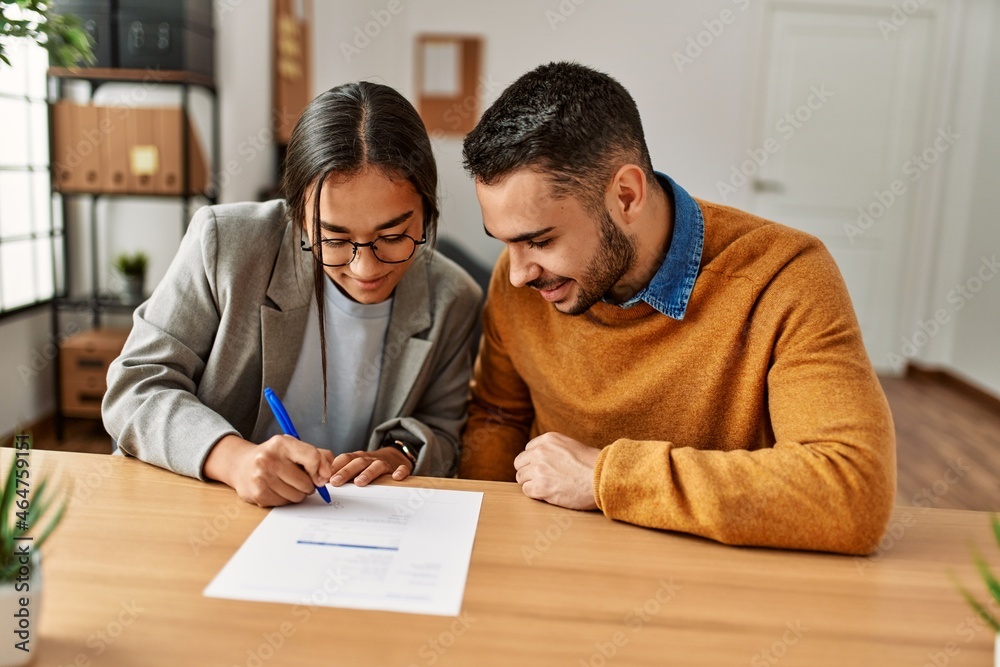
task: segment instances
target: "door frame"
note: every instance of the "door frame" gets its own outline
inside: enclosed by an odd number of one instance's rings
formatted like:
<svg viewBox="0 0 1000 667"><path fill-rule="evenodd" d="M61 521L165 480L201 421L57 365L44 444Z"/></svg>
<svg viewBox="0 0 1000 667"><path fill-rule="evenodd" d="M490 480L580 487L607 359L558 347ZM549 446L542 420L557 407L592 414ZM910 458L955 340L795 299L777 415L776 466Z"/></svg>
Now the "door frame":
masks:
<svg viewBox="0 0 1000 667"><path fill-rule="evenodd" d="M958 270L950 266L956 264L939 251L945 230L944 215L953 160L950 150L942 159L941 166L921 178L921 186L916 192L911 218L906 222L909 238L903 252L899 316L894 323L893 339L897 340L921 319L926 319L934 298L935 286L941 280L947 281ZM962 66L962 48L967 0L908 0L921 6L909 15L935 18L931 34L932 64L918 130L919 136L930 138L939 127L954 126L958 111L955 97ZM758 136L765 123L767 74L763 70L772 57L771 15L777 10L807 11L811 8L826 13L868 14L872 16L873 30L879 30L879 20L890 21L895 8L907 3L896 0L851 0L848 4L830 0L765 0L757 18L761 43L747 65L748 78L753 90L753 108L747 128L748 146L757 146L767 137ZM933 340L916 358L934 357L945 361L950 357L951 337L950 332ZM964 144L974 146L979 123L974 122L965 127L969 139ZM883 369L887 364L873 358L873 364ZM747 193L747 203L754 195ZM903 22L898 29L906 30Z"/></svg>

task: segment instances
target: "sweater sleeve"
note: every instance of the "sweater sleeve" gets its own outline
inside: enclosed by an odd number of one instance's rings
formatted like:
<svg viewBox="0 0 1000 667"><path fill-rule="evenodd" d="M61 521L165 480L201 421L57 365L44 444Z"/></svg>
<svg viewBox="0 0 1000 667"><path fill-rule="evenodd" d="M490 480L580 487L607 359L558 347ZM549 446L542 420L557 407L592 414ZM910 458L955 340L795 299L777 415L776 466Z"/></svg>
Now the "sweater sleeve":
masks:
<svg viewBox="0 0 1000 667"><path fill-rule="evenodd" d="M874 550L888 522L895 494L895 445L893 425L887 402L869 361L846 287L830 254L817 242L787 263L759 292L748 335L773 338L771 360L766 379L768 412L775 442L772 448L723 451L674 446L671 442L619 440L606 447L598 459L594 478L596 502L608 517L644 526L694 533L725 543L864 554Z"/></svg>
<svg viewBox="0 0 1000 667"><path fill-rule="evenodd" d="M503 312L510 306L504 302L510 297L507 256L505 251L494 269L483 314L483 335L473 373L468 422L462 436L462 448L459 477L500 481L514 481L516 473L513 461L526 445L534 415L529 389L513 364L506 348Z"/></svg>

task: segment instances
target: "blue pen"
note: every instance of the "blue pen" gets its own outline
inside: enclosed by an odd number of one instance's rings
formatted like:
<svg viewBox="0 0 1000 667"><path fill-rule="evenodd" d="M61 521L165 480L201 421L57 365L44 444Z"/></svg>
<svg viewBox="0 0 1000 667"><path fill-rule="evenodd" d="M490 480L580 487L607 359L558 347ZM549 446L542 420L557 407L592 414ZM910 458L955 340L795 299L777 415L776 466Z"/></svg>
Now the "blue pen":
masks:
<svg viewBox="0 0 1000 667"><path fill-rule="evenodd" d="M264 389L264 396L280 426L285 434L298 439L299 436L292 422L280 400L270 387ZM331 497L328 490L323 486L317 486L316 489L319 494L327 504L331 504Z"/></svg>

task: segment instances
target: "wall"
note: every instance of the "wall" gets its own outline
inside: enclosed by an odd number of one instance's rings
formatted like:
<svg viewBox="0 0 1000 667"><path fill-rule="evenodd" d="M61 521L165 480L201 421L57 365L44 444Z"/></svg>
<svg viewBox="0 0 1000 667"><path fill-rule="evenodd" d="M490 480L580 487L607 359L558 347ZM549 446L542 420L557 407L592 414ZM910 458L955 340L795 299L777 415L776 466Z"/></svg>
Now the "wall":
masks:
<svg viewBox="0 0 1000 667"><path fill-rule="evenodd" d="M704 4L639 0L612 5L591 0L513 0L503 3L460 2L456 0L401 0L401 11L391 15L389 0L352 1L325 2L318 10L317 23L329 26L328 39L316 42L314 78L317 92L345 81L367 78L383 81L412 97L413 36L426 32L482 35L485 41L485 59L480 89L487 107L505 87L526 71L549 60L575 59L613 74L632 92L642 114L654 165L678 179L693 195L717 198L715 183L748 147L751 132L753 76L756 69L757 31L761 16L759 3L719 0ZM461 140L448 138L435 140L442 194L441 234L456 239L483 261L491 265L502 246L482 234L481 217L472 184L461 167ZM733 12L735 19L696 61L679 71L671 54L686 47L688 38L705 29L703 22L715 19L724 8ZM391 16L384 27L374 21Z"/></svg>
<svg viewBox="0 0 1000 667"><path fill-rule="evenodd" d="M0 389L0 435L6 435L37 420L42 414L53 409L53 381L50 362L52 349L44 349L50 334L50 320L48 311L39 311L31 314L16 316L0 323L0 373L4 383Z"/></svg>
<svg viewBox="0 0 1000 667"><path fill-rule="evenodd" d="M948 304L955 312L953 347L951 361L955 370L967 379L1000 396L1000 262L1000 189L997 184L1000 167L1000 126L995 122L1000 116L1000 44L994 39L988 61L988 77L982 89L985 93L982 106L981 127L976 136L978 152L971 178L966 242L961 255L962 267L956 280L950 284ZM1000 34L1000 9L994 5L991 18L986 21L991 35Z"/></svg>

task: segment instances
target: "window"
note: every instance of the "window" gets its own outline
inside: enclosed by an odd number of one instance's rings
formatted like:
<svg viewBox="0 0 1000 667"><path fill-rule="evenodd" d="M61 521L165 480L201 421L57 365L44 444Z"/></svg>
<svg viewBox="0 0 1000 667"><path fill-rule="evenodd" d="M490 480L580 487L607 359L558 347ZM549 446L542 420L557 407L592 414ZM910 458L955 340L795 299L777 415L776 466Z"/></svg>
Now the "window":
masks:
<svg viewBox="0 0 1000 667"><path fill-rule="evenodd" d="M48 113L46 101L46 85L47 51L26 39L23 43L9 42L4 47L12 65L0 64L0 125L3 129L3 140L0 146L0 317L49 301L55 295L57 250L62 247L62 225L53 221L50 185L48 131Z"/></svg>

